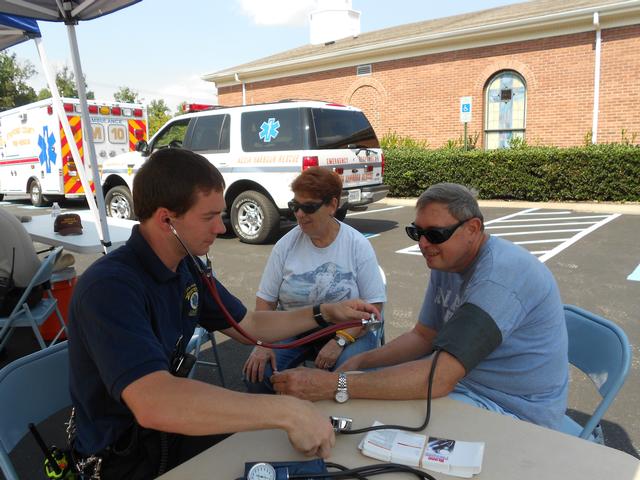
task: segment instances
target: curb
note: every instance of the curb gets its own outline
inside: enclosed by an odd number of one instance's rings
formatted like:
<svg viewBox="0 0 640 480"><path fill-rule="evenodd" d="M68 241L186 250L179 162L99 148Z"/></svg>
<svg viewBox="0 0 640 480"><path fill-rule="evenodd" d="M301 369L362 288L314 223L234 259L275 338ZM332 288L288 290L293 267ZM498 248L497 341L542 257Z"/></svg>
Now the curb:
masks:
<svg viewBox="0 0 640 480"><path fill-rule="evenodd" d="M537 202L515 201L493 200L478 200L479 207L502 208L530 208L570 210L584 212L607 213L617 213L635 215L640 215L640 203L625 203L605 202L599 203L577 202ZM395 198L387 197L381 202L391 205L398 205L415 207L417 198Z"/></svg>

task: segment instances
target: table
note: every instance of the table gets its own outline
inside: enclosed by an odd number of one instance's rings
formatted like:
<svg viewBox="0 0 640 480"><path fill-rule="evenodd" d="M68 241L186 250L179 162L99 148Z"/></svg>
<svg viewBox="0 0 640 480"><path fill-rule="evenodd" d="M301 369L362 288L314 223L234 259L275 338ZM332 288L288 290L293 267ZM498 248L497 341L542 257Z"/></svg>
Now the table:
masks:
<svg viewBox="0 0 640 480"><path fill-rule="evenodd" d="M486 442L482 472L472 478L479 480L532 480L551 479L574 480L597 479L640 480L640 461L626 453L528 423L487 411L446 398L433 400L431 421L425 433L436 436L465 441L482 441ZM291 447L284 432L279 430L237 433L162 476L162 480L189 480L234 479L242 476L245 462L308 460ZM327 415L347 416L354 419L354 429L368 426L376 419L386 423L406 424L413 426L422 423L425 410L425 401L399 401L351 400L342 405L327 400L316 404ZM357 445L364 435L339 435L329 461L351 467L380 462L360 454ZM415 479L407 474L388 474L372 477L376 479ZM435 477L441 480L459 478L429 471Z"/></svg>
<svg viewBox="0 0 640 480"><path fill-rule="evenodd" d="M82 235L70 235L64 236L54 232L53 226L54 220L50 215L33 216L31 221L22 224L34 241L54 246L62 246L69 251L79 253L99 253L104 251L96 229L96 222L91 210L66 212L63 213L75 213L81 216L83 231ZM125 243L130 236L132 227L138 222L127 220L107 217L107 223L113 248L117 247Z"/></svg>

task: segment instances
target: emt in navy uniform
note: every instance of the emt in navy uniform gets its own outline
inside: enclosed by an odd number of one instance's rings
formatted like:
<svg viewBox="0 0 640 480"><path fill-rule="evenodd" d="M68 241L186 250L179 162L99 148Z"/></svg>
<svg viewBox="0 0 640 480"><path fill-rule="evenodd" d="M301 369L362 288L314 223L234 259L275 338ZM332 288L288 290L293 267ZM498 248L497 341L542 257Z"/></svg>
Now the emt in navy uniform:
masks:
<svg viewBox="0 0 640 480"><path fill-rule="evenodd" d="M75 289L71 304L69 325L70 387L74 410L71 429L74 460L89 474L99 473L102 479L150 479L185 461L232 432L278 428L285 430L293 447L309 456L327 457L335 440L330 421L309 402L287 396L255 395L237 392L178 376L175 370L197 323L243 341L228 325L172 230L172 226L194 256L205 255L217 236L226 231L220 214L224 209L224 181L219 171L200 155L176 147L155 151L135 176L133 194L136 215L140 220L126 245L98 260L82 275ZM267 342L278 341L318 327L312 307L286 312L251 312L219 282L215 280L222 301L234 319L253 336ZM350 300L341 303L320 305L320 312L327 321L339 323L367 318L376 308L359 300Z"/></svg>

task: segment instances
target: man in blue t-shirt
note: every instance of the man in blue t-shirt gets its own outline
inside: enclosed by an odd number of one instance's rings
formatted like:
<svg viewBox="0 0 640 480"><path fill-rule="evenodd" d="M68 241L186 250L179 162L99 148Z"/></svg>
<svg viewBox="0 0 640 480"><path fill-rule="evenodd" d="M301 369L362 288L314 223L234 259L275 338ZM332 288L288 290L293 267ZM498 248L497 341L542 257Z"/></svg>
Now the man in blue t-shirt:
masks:
<svg viewBox="0 0 640 480"><path fill-rule="evenodd" d="M440 350L433 382L433 397L448 396L477 406L555 429L559 429L566 408L568 379L568 343L563 307L556 282L546 266L524 249L498 237L492 237L484 231L483 217L474 195L462 185L443 183L431 186L418 198L414 223L406 228L407 234L416 241L432 273L417 323L413 329L380 348L354 356L339 368L344 371L389 367L358 375L349 375L319 371L291 370L275 375L272 381L276 391L314 400L336 396L336 401L346 398L411 399L426 397L432 357L425 357L436 350Z"/></svg>
<svg viewBox="0 0 640 480"><path fill-rule="evenodd" d="M218 170L203 157L187 150L168 148L153 153L135 176L133 192L135 212L140 222L125 245L95 262L82 276L75 289L70 308L69 336L70 388L74 409L72 420L74 461L90 476L98 472L101 479L151 479L221 440L221 434L247 430L280 428L286 431L293 446L307 455L327 457L335 439L329 419L308 402L284 396L252 395L231 391L184 377L185 350L197 323L210 330L218 330L243 342L249 342L229 327L221 308L212 298L195 266L196 259L185 254L187 250L195 256L205 256L217 235L226 232L220 215L225 208L223 178ZM246 332L266 342L277 341L315 328L326 319L335 323L368 317L376 308L358 300L285 312L250 312L215 279L221 302Z"/></svg>

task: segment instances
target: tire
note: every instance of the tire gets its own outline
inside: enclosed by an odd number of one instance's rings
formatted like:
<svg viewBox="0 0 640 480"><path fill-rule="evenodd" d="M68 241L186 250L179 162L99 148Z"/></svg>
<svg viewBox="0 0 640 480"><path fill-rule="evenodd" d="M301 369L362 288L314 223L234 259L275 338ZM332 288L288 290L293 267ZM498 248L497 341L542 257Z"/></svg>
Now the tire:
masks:
<svg viewBox="0 0 640 480"><path fill-rule="evenodd" d="M116 218L135 220L135 216L133 208L133 201L131 193L127 186L115 186L108 191L105 197L105 203L107 215Z"/></svg>
<svg viewBox="0 0 640 480"><path fill-rule="evenodd" d="M0 192L0 200L1 202L4 198L4 194L1 194Z"/></svg>
<svg viewBox="0 0 640 480"><path fill-rule="evenodd" d="M280 219L279 212L271 200L261 193L254 191L246 191L237 196L232 204L231 211L231 225L234 232L243 243L256 244L266 243L279 233Z"/></svg>
<svg viewBox="0 0 640 480"><path fill-rule="evenodd" d="M41 185L37 179L34 179L29 185L29 194L30 200L33 206L37 207L41 207L46 206L47 200L42 193Z"/></svg>
<svg viewBox="0 0 640 480"><path fill-rule="evenodd" d="M347 212L347 208L345 207L346 208L341 208L336 210L334 217L335 218L340 221L344 221L345 217L346 219Z"/></svg>

